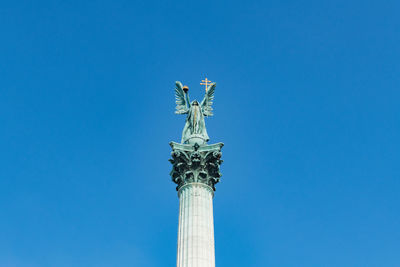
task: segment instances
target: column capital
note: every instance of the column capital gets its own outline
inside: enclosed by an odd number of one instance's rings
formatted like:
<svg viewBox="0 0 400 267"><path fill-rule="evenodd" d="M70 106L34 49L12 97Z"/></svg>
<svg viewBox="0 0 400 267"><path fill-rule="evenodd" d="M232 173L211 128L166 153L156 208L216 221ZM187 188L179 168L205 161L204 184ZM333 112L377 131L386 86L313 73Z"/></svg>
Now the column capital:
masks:
<svg viewBox="0 0 400 267"><path fill-rule="evenodd" d="M210 145L186 144L181 144L173 142L169 142L172 149L171 155L172 159L168 160L174 165L170 174L173 182L177 184L177 192L183 186L190 183L202 183L211 187L215 192L215 186L219 181L222 175L219 170L220 164L224 161L220 160L222 155L221 150L223 143L219 143Z"/></svg>

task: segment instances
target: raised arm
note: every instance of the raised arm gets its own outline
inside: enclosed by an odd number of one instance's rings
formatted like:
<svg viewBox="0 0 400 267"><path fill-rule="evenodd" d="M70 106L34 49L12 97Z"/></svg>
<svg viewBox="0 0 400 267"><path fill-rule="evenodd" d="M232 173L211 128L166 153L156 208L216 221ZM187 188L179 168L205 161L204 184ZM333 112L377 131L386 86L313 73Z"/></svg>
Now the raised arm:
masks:
<svg viewBox="0 0 400 267"><path fill-rule="evenodd" d="M181 82L177 81L175 83L176 87L175 88L176 110L175 113L178 114L184 114L188 113L190 104L188 101L189 97L188 99L187 93L184 92Z"/></svg>
<svg viewBox="0 0 400 267"><path fill-rule="evenodd" d="M189 89L188 86L184 86L183 89L185 96L185 100L187 109L190 109L190 104L191 106L188 92Z"/></svg>

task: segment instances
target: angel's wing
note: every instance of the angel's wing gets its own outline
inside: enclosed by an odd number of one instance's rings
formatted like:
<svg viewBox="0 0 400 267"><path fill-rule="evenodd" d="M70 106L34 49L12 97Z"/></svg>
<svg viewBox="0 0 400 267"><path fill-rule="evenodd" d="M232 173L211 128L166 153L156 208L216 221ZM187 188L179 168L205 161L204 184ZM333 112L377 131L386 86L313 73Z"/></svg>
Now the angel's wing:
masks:
<svg viewBox="0 0 400 267"><path fill-rule="evenodd" d="M183 86L182 86L181 82L177 81L175 83L176 87L175 90L176 106L177 104L175 113L178 114L184 114L188 112L189 111L188 107L188 103L186 101L185 94L183 90Z"/></svg>
<svg viewBox="0 0 400 267"><path fill-rule="evenodd" d="M201 103L201 107L203 111L204 116L213 116L212 110L213 110L211 106L212 106L216 84L217 83L212 83L208 88L208 89L202 102Z"/></svg>

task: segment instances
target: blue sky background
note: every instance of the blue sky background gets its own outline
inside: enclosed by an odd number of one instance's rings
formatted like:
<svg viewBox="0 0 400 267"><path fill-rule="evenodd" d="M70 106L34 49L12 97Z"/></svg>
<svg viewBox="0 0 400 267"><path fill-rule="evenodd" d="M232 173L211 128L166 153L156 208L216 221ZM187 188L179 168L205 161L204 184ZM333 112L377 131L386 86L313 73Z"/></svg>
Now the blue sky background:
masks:
<svg viewBox="0 0 400 267"><path fill-rule="evenodd" d="M206 76L217 83L213 117L206 121L211 142L224 142L222 176L214 198L216 253L217 266L338 267L391 267L400 266L400 175L399 106L400 64L399 1L250 1L3 1L0 10L0 221L0 267L81 267L126 266L167 267L175 265L178 215L178 202L175 186L170 180L169 141L180 141L185 116L174 115L174 80L180 80L190 87L191 99L202 99L205 90L198 83Z"/></svg>

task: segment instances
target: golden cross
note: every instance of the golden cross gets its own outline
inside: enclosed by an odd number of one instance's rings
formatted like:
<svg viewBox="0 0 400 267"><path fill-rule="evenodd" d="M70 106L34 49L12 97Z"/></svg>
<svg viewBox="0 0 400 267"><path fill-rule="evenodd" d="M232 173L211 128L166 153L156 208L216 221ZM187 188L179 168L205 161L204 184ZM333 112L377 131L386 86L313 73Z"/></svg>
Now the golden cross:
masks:
<svg viewBox="0 0 400 267"><path fill-rule="evenodd" d="M208 87L208 85L212 82L206 78L204 79L206 80L201 80L203 81L199 84L201 85L205 85L205 89L207 93Z"/></svg>

